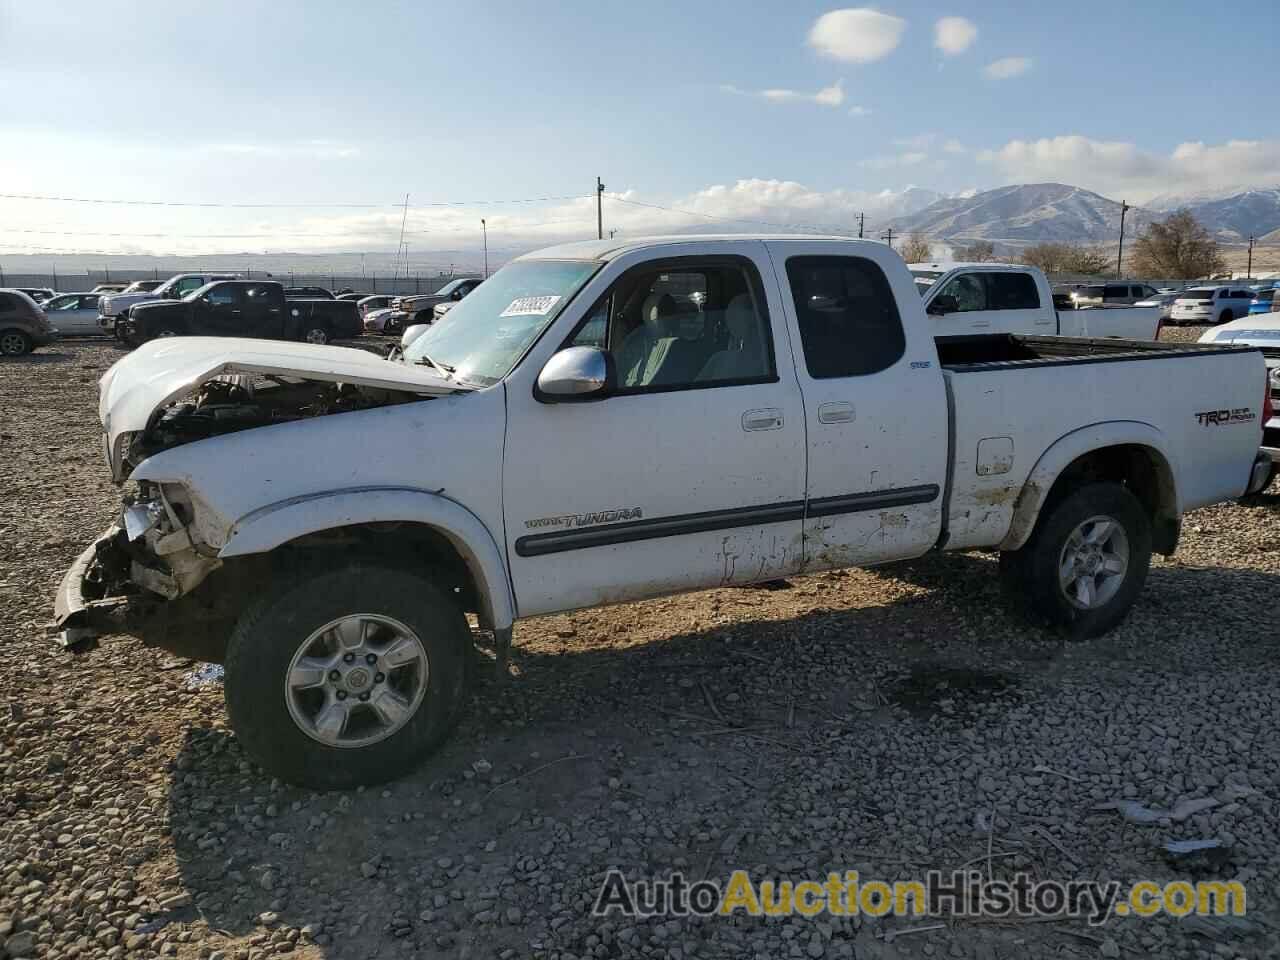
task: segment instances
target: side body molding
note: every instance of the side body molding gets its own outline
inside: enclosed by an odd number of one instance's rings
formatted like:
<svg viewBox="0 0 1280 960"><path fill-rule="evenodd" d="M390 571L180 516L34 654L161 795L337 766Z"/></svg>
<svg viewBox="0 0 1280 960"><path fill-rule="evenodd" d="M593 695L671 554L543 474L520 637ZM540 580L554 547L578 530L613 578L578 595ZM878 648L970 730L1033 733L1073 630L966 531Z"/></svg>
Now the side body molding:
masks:
<svg viewBox="0 0 1280 960"><path fill-rule="evenodd" d="M1111 421L1090 425L1065 434L1045 451L1029 474L1015 505L1013 517L1008 533L998 548L1002 550L1015 550L1023 546L1030 537L1042 507L1055 481L1069 465L1083 455L1105 448L1125 445L1145 448L1154 459L1159 487L1159 513L1173 522L1176 542L1176 524L1181 515L1181 501L1174 479L1173 465L1174 461L1162 432L1150 424L1138 421Z"/></svg>
<svg viewBox="0 0 1280 960"><path fill-rule="evenodd" d="M414 488L366 487L340 490L293 498L255 510L237 521L219 555L222 559L265 552L308 534L365 523L393 521L419 523L435 529L453 544L465 561L481 592L482 622L496 630L509 629L515 620L515 604L503 555L490 530L467 508L443 495Z"/></svg>

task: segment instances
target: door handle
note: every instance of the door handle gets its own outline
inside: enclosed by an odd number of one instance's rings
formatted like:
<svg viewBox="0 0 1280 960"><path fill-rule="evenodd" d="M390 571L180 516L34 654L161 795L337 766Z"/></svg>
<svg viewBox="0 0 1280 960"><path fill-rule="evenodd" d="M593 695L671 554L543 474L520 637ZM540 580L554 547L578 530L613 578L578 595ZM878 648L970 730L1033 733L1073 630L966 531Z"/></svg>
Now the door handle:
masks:
<svg viewBox="0 0 1280 960"><path fill-rule="evenodd" d="M820 423L828 424L852 422L856 419L856 413L853 404L848 402L829 402L821 404L818 408L818 418Z"/></svg>
<svg viewBox="0 0 1280 960"><path fill-rule="evenodd" d="M748 432L781 429L784 423L782 411L776 408L761 408L747 411L743 413L741 420L743 430Z"/></svg>

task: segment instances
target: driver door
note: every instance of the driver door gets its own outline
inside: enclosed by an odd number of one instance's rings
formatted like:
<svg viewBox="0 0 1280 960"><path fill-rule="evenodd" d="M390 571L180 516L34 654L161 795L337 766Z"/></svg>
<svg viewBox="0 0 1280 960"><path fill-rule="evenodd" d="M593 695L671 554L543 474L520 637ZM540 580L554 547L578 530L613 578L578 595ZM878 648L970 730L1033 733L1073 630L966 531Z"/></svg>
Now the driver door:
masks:
<svg viewBox="0 0 1280 960"><path fill-rule="evenodd" d="M196 326L204 328L191 331L194 333L219 336L241 336L245 334L243 307L243 291L235 285L226 284L214 287L202 296L204 306Z"/></svg>
<svg viewBox="0 0 1280 960"><path fill-rule="evenodd" d="M535 396L533 383L546 358L506 380L508 416L503 478L505 527L512 582L521 616L613 603L697 588L775 579L800 568L805 468L804 408L794 370L781 300L763 245L734 244L735 254L749 248L751 256L717 256L713 242L695 247L706 255L639 259L612 263L610 286L579 313L568 336L560 332L557 346L605 346L616 367L625 355L630 375L611 396L586 402L545 402Z"/></svg>

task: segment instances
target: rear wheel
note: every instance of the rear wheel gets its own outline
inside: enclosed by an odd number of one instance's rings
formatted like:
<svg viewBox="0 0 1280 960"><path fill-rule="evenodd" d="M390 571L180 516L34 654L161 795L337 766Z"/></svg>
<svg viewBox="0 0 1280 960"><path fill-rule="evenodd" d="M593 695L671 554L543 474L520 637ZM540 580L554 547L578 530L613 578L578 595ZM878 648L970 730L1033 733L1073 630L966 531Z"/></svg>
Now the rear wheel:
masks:
<svg viewBox="0 0 1280 960"><path fill-rule="evenodd" d="M328 332L324 327L312 326L305 330L303 337L304 342L321 345L327 344L330 338Z"/></svg>
<svg viewBox="0 0 1280 960"><path fill-rule="evenodd" d="M1020 589L1032 610L1076 636L1093 637L1109 631L1125 617L1145 582L1151 557L1151 525L1144 509L1130 491L1118 483L1102 482L1086 485L1045 508L1029 541L1022 549L1001 554L1001 571L1006 585Z"/></svg>
<svg viewBox="0 0 1280 960"><path fill-rule="evenodd" d="M225 685L227 706L233 728L246 751L270 773L291 783L318 789L337 789L387 781L408 772L445 739L456 720L462 700L470 631L461 609L444 593L423 577L361 562L311 576L297 584L266 595L244 612L227 647Z"/></svg>
<svg viewBox="0 0 1280 960"><path fill-rule="evenodd" d="M0 332L0 354L7 356L21 356L30 352L34 345L31 337L21 330L8 329Z"/></svg>

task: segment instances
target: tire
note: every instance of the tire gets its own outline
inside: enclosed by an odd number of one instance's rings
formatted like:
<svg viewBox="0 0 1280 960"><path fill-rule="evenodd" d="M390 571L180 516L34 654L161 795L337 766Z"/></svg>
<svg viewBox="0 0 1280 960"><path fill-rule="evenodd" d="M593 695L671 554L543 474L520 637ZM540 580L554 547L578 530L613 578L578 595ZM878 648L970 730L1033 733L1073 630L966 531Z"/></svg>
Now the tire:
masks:
<svg viewBox="0 0 1280 960"><path fill-rule="evenodd" d="M330 339L328 331L324 327L316 326L308 326L303 332L301 339L304 342L320 345L328 344Z"/></svg>
<svg viewBox="0 0 1280 960"><path fill-rule="evenodd" d="M23 331L15 329L7 329L0 332L0 355L9 356L22 356L31 352L34 346L32 338Z"/></svg>
<svg viewBox="0 0 1280 960"><path fill-rule="evenodd" d="M1230 322L1235 318L1232 310L1227 309L1222 311L1217 320L1217 324L1224 324Z"/></svg>
<svg viewBox="0 0 1280 960"><path fill-rule="evenodd" d="M1045 507L1028 542L1019 550L1002 553L1000 566L1003 582L1009 587L1019 590L1027 608L1076 637L1096 637L1114 628L1127 614L1141 590L1148 573L1152 549L1150 523L1144 508L1128 489L1114 482L1090 483ZM1077 577L1064 584L1062 575L1070 547L1082 563L1070 569ZM1081 550L1074 549L1082 537L1085 544ZM1109 573L1107 569L1118 564L1121 570ZM1108 529L1100 521L1114 525Z"/></svg>
<svg viewBox="0 0 1280 960"><path fill-rule="evenodd" d="M463 613L447 595L421 576L358 560L337 568L303 574L304 578L267 593L244 611L229 641L225 663L225 696L232 727L247 753L269 773L292 784L317 789L341 789L383 782L404 775L441 744L455 725L463 699L466 658L472 639ZM403 666L367 656L406 641L417 659ZM332 625L341 623L348 639L361 638L353 662L345 663ZM336 730L320 720L338 703L346 710L345 722ZM393 722L388 722L374 700L395 693ZM368 624L368 642L359 628Z"/></svg>

